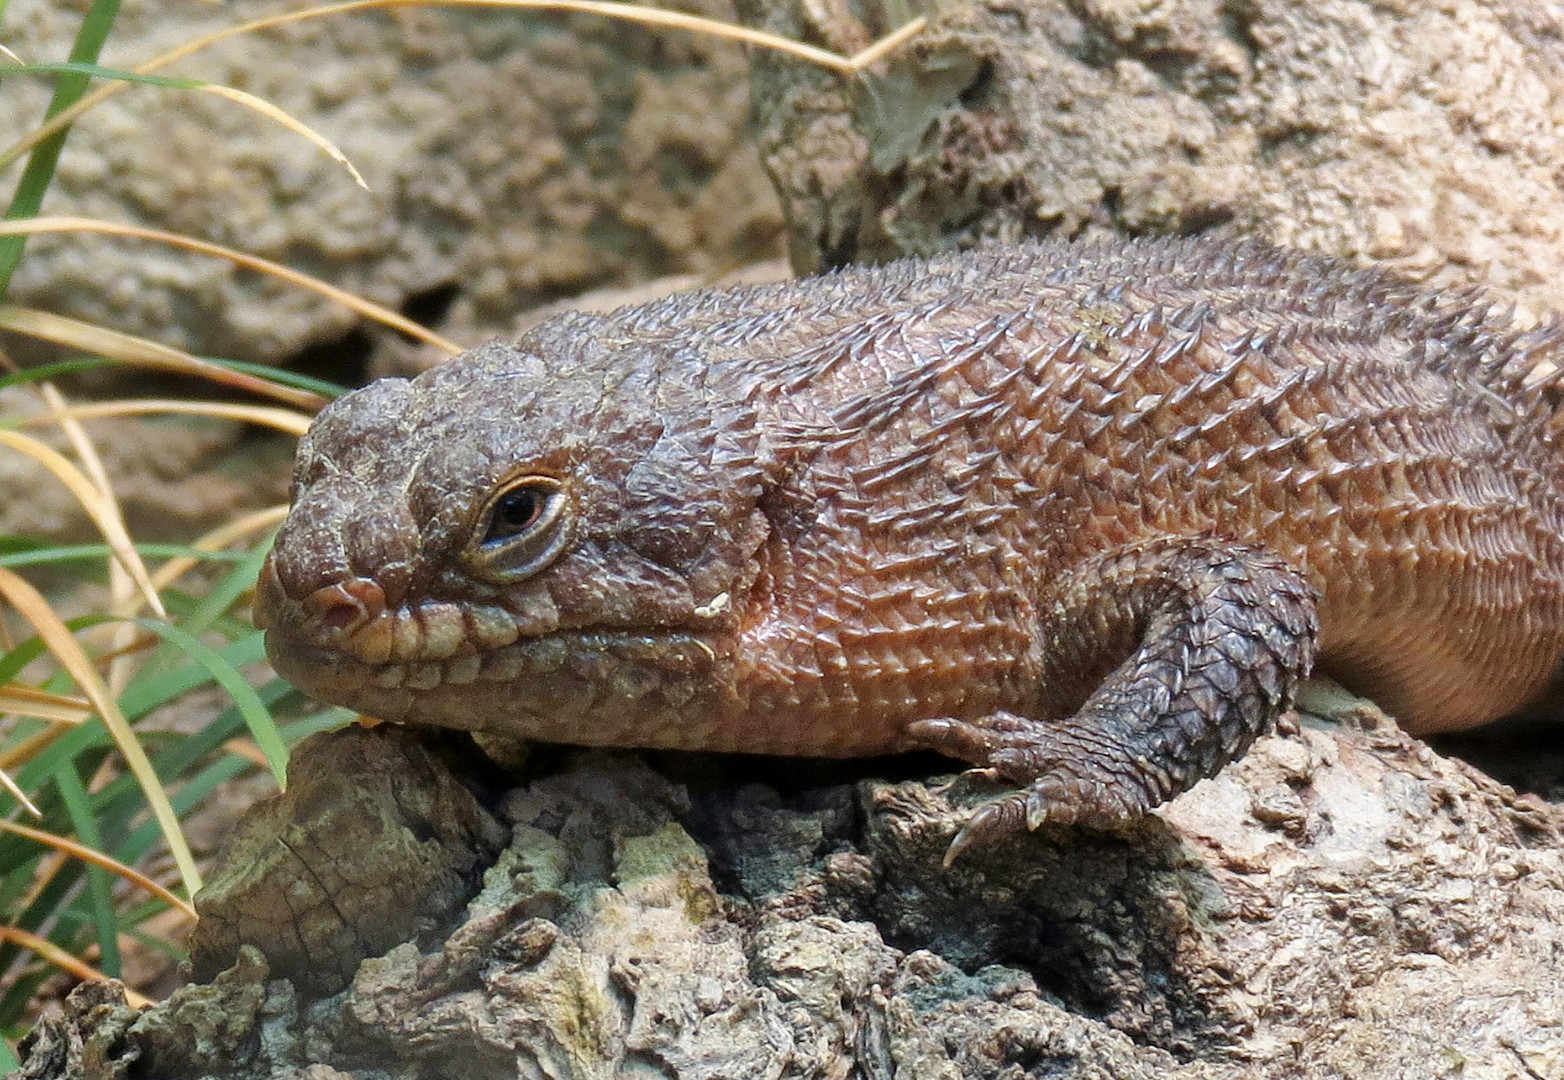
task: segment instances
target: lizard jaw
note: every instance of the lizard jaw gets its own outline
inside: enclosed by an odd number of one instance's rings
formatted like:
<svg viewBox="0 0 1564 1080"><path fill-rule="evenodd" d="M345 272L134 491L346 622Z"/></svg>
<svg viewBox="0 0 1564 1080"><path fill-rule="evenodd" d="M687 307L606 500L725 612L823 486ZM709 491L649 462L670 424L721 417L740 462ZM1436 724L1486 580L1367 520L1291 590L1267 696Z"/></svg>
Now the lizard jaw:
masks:
<svg viewBox="0 0 1564 1080"><path fill-rule="evenodd" d="M586 628L524 634L509 620L509 633L476 634L470 608L446 602L387 612L378 588L357 578L324 587L301 601L287 596L269 563L261 575L255 622L266 632L267 657L279 675L316 698L386 720L476 730L489 730L561 742L593 745L622 744L633 727L637 745L685 746L690 725L677 723L697 698L711 699L731 662L722 660L704 635L681 629L646 631ZM456 637L440 630L453 611L466 632ZM482 622L498 628L498 619L486 618Z"/></svg>

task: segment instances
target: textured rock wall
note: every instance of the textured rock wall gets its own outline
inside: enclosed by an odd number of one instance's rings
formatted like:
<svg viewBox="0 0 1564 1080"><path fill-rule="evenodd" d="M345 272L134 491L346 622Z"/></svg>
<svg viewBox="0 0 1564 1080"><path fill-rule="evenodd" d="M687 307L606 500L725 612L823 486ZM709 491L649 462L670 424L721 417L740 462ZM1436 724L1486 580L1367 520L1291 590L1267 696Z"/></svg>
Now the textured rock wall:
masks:
<svg viewBox="0 0 1564 1080"><path fill-rule="evenodd" d="M748 136L748 88L744 55L731 43L600 19L507 11L410 8L318 19L226 42L166 69L233 85L279 104L334 140L363 172L368 193L307 141L227 101L196 92L133 87L87 116L72 135L44 211L153 225L241 248L419 315L450 303L449 321L462 341L505 329L521 308L608 282L630 282L671 273L715 273L774 251L780 213ZM221 263L148 244L75 235L31 242L13 297L208 354L277 363L346 334L356 317L312 295ZM105 49L104 63L127 67L207 31L283 9L253 0L216 5L129 0ZM63 59L80 18L79 4L36 3L6 11L5 43L27 59ZM12 139L43 114L47 87L6 80L0 139ZM725 0L697 0L694 11L733 19Z"/></svg>
<svg viewBox="0 0 1564 1080"><path fill-rule="evenodd" d="M1026 236L1219 230L1391 265L1432 280L1485 282L1529 311L1564 310L1564 6L1548 0L1392 0L980 0L949 8L933 27L862 86L853 86L782 57L759 56L754 64L763 150L786 204L795 264L802 270ZM862 5L862 26L837 3L740 1L747 20L829 45L850 43L908 18L907 5L873 0Z"/></svg>

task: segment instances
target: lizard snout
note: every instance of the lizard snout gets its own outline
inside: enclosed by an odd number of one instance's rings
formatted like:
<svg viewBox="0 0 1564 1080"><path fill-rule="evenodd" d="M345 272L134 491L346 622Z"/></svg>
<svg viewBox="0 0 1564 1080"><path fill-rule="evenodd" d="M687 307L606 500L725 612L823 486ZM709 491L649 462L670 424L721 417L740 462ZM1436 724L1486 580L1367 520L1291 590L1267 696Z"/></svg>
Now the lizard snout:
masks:
<svg viewBox="0 0 1564 1080"><path fill-rule="evenodd" d="M316 589L297 603L297 612L302 616L300 630L305 638L316 646L347 654L367 663L378 664L409 657L402 654L412 651L412 642L397 642L397 625L401 621L389 613L385 591L376 581L360 577L352 577Z"/></svg>
<svg viewBox="0 0 1564 1080"><path fill-rule="evenodd" d="M318 589L304 599L301 608L320 628L323 637L351 638L365 626L384 613L387 606L384 590L374 581L363 578L353 578Z"/></svg>
<svg viewBox="0 0 1564 1080"><path fill-rule="evenodd" d="M271 635L280 635L296 643L354 657L370 664L386 663L400 652L395 641L397 618L389 612L385 591L377 582L361 577L351 577L319 587L300 599L292 599L281 586L274 572L263 572L256 622Z"/></svg>
<svg viewBox="0 0 1564 1080"><path fill-rule="evenodd" d="M392 630L387 615L388 601L383 587L368 578L350 577L318 587L297 599L286 586L280 574L276 552L267 558L259 577L255 624L268 633L268 637L359 656L369 662L382 662L390 656Z"/></svg>

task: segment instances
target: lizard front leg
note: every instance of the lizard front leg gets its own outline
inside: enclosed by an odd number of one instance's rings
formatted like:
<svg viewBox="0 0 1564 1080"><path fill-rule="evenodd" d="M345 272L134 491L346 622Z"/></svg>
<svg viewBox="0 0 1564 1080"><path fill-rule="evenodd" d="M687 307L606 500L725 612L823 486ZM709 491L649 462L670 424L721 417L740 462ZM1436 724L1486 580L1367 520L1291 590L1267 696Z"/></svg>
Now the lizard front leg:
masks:
<svg viewBox="0 0 1564 1080"><path fill-rule="evenodd" d="M1138 817L1234 760L1290 706L1295 687L1313 665L1318 627L1315 590L1298 571L1268 552L1209 538L1159 538L1093 558L1052 585L1043 632L1045 693L1078 680L1100 655L1130 655L1089 692L1077 711L1060 719L1035 719L1004 711L976 719L931 719L910 724L907 734L919 744L970 762L1020 788L980 808L955 838L946 857L947 865L970 845L1052 822L1105 827Z"/></svg>

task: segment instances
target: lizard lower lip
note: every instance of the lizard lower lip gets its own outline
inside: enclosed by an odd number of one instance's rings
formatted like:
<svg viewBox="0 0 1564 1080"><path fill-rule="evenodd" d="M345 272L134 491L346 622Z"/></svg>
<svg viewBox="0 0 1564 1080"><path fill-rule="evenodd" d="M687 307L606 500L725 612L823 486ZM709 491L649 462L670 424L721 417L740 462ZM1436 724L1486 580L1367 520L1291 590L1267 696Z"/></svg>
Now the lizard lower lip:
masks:
<svg viewBox="0 0 1564 1080"><path fill-rule="evenodd" d="M286 623L268 628L266 635L267 656L278 674L316 698L390 719L425 719L424 713L468 712L477 700L504 687L511 692L505 712L524 711L535 699L614 696L627 706L647 693L688 693L722 661L710 644L693 635L571 631L526 638L504 647L447 658L425 658L396 663L373 663L346 651L293 632L297 628Z"/></svg>
<svg viewBox="0 0 1564 1080"><path fill-rule="evenodd" d="M342 653L318 647L280 633L273 627L269 627L264 638L268 661L281 677L315 697L338 704L348 704L367 679L373 676L373 667Z"/></svg>

